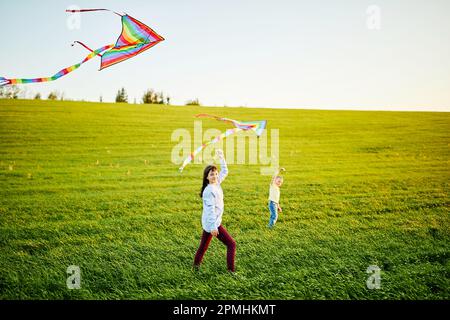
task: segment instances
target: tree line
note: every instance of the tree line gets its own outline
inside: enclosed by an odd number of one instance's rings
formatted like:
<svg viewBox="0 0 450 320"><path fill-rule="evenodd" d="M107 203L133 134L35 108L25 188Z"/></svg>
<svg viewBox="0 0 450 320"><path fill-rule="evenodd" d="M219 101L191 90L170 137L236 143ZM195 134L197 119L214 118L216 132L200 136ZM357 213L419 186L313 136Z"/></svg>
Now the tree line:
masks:
<svg viewBox="0 0 450 320"><path fill-rule="evenodd" d="M141 98L141 102L144 104L161 104L170 105L170 96L166 95L162 92L158 92L153 89L147 89L144 93ZM115 100L118 103L128 103L128 97L126 91L124 87L118 90ZM200 106L200 102L199 102L198 98L192 100L188 100L185 105L195 105Z"/></svg>
<svg viewBox="0 0 450 320"><path fill-rule="evenodd" d="M145 91L142 96L139 102L145 104L153 104L170 105L171 97L168 95L150 88ZM0 99L17 99L22 98L27 95L26 93L26 89L22 90L16 85L6 86L0 87ZM129 103L128 95L124 87L121 87L117 92L115 99L115 103ZM47 100L65 100L65 96L64 92L52 91L46 96ZM190 105L201 106L200 102L198 98L197 98L186 101L185 105ZM33 94L33 99L38 100L42 99L40 92ZM103 98L101 95L98 101L103 102ZM135 98L133 103L137 103Z"/></svg>
<svg viewBox="0 0 450 320"><path fill-rule="evenodd" d="M27 99L27 91L26 89L22 90L16 85L12 85L10 86L4 86L0 87L0 99L18 99L20 98ZM64 100L64 96L65 96L64 92L54 91L53 91L48 94L47 99L50 100ZM39 100L41 100L42 96L39 92L34 94L32 99Z"/></svg>

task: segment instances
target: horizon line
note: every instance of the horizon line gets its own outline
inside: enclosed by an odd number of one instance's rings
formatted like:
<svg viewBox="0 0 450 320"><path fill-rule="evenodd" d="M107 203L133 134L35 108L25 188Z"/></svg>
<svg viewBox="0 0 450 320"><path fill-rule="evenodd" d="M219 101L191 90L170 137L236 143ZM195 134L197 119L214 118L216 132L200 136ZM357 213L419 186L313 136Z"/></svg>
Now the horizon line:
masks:
<svg viewBox="0 0 450 320"><path fill-rule="evenodd" d="M262 109L274 109L281 110L285 109L294 110L314 110L337 111L369 111L384 112L382 111L391 112L450 112L450 107L427 107L423 106L415 107L410 107L406 106L400 107L396 106L388 107L358 107L354 106L344 107L332 107L334 106L325 107L292 106L253 106L241 105L237 106L221 105L193 105L197 107L214 108L239 108ZM0 98L0 100L37 101L71 102L101 103L116 104L145 105L145 103L123 102L94 101L88 100L64 99L62 100L58 99L54 100L44 99L33 99L21 98L17 99L5 98ZM177 107L192 107L192 105L165 104L161 104L162 106ZM158 104L148 104L151 105L160 105Z"/></svg>

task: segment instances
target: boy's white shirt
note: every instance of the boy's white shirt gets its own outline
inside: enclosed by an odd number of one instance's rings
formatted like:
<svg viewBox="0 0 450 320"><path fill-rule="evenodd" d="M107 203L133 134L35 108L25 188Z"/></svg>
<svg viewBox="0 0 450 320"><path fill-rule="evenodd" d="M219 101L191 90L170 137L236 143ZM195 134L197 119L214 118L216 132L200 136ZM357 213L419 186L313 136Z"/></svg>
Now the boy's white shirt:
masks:
<svg viewBox="0 0 450 320"><path fill-rule="evenodd" d="M271 181L269 189L269 196L268 200L272 201L278 204L279 204L280 194L280 189L275 183L276 176L279 174L279 170L276 170L274 174Z"/></svg>
<svg viewBox="0 0 450 320"><path fill-rule="evenodd" d="M224 209L223 193L222 189L220 185L225 179L228 174L228 170L226 162L224 158L220 158L221 169L219 175L217 184L209 184L204 190L202 195L203 201L202 226L205 231L209 233L214 230L217 230L220 225L222 221L222 217Z"/></svg>
<svg viewBox="0 0 450 320"><path fill-rule="evenodd" d="M270 185L269 192L269 200L274 202L278 204L279 204L280 194L280 188L273 183Z"/></svg>

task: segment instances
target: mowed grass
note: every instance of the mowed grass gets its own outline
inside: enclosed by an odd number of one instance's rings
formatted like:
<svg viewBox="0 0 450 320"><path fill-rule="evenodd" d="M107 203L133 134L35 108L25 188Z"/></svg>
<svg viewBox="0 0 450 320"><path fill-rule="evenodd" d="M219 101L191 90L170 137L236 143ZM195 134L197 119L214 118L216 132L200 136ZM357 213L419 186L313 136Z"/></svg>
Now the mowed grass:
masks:
<svg viewBox="0 0 450 320"><path fill-rule="evenodd" d="M0 106L0 298L5 299L450 299L450 222L449 207L450 113L367 112L187 107L37 101L1 100ZM171 160L172 148L178 143L171 141L172 131L184 127L192 133L196 113L209 113L242 120L268 119L268 129L279 129L280 163L287 170L281 192L282 213L274 230L266 229L269 215L267 204L269 176L260 175L261 165L229 164L229 175L223 186L225 197L224 225L237 242L236 264L238 275L234 277L226 272L226 248L214 238L199 273L193 273L191 267L201 234L201 200L198 195L204 164L190 164L181 175ZM66 285L68 265L78 265L81 271L81 289L69 290ZM370 264L381 268L381 288L370 290L366 284ZM202 128L227 129L227 124L205 119Z"/></svg>

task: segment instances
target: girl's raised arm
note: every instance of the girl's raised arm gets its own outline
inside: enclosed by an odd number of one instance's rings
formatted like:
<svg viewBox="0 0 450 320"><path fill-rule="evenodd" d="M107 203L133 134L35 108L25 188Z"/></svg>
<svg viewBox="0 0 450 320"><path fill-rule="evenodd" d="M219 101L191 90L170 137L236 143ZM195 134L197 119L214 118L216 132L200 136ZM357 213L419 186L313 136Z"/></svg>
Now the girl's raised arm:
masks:
<svg viewBox="0 0 450 320"><path fill-rule="evenodd" d="M217 149L216 151L216 155L219 157L220 161L221 168L219 174L219 184L223 182L228 174L228 170L226 162L224 156L223 152L221 149Z"/></svg>

